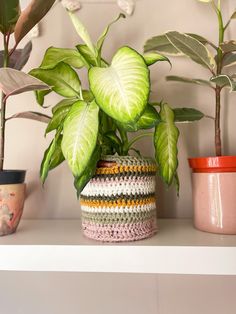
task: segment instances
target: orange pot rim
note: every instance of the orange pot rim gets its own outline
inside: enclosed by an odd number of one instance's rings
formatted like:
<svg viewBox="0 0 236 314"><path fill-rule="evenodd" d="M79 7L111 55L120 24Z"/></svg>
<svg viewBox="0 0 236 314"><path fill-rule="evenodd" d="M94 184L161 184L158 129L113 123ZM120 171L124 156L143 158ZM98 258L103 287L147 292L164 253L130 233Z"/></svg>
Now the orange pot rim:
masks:
<svg viewBox="0 0 236 314"><path fill-rule="evenodd" d="M218 156L216 157L204 157L188 158L189 165L193 172L236 172L236 156Z"/></svg>

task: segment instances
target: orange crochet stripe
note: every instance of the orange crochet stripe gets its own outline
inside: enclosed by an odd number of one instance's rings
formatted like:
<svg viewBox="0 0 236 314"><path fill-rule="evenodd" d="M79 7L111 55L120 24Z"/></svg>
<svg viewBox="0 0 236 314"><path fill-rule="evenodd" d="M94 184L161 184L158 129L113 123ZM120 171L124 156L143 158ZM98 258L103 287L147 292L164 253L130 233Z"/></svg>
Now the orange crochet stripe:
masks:
<svg viewBox="0 0 236 314"><path fill-rule="evenodd" d="M155 203L155 197L146 198L138 200L132 199L134 200L130 200L120 199L114 201L96 200L86 200L81 197L80 202L82 206L95 207L105 207L110 208L119 206L120 207L129 207L141 205L145 205L153 203Z"/></svg>
<svg viewBox="0 0 236 314"><path fill-rule="evenodd" d="M136 166L130 165L118 165L113 167L107 168L97 168L96 170L96 174L116 174L120 173L137 172L141 172L145 173L152 172L156 172L157 170L157 169L156 165L148 165L150 166L142 165L134 165Z"/></svg>

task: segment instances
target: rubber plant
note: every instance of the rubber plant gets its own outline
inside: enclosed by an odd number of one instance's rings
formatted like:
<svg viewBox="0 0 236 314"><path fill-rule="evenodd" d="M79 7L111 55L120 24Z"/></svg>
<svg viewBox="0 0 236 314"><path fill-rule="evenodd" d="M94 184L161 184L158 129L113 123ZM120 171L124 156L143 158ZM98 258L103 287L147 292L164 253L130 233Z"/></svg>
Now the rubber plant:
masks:
<svg viewBox="0 0 236 314"><path fill-rule="evenodd" d="M110 24L106 28L95 44L92 41L87 30L75 13L67 11L76 30L83 42L78 44L75 49L66 49L51 47L46 51L44 58L39 68L31 70L30 74L50 85L52 90L64 98L52 108L53 116L46 129L46 134L55 130L55 135L44 156L41 167L41 178L44 183L50 169L57 166L66 159L75 179L75 186L79 195L83 188L93 175L98 161L104 155L128 155L131 150L138 151L133 147L134 143L145 136L149 136L153 138L160 175L169 186L177 175L177 148L178 130L174 123L174 113L168 105L163 103L158 104L157 108L149 101L150 89L150 83L149 66L158 61L169 61L166 57L157 53L148 53L143 56L129 46L124 46L117 50L110 63L102 57L103 44L110 27L116 21L125 16L121 14ZM87 69L89 85L88 89L84 88L75 69L85 68ZM151 129L155 128L154 132L144 132L129 140L128 133L144 129ZM45 95L52 91L37 91L38 104L43 105Z"/></svg>
<svg viewBox="0 0 236 314"><path fill-rule="evenodd" d="M6 111L7 101L10 96L29 91L38 90L44 90L50 88L48 85L32 76L20 71L27 62L29 58L32 48L32 43L30 42L22 49L17 49L18 45L27 34L44 16L56 0L41 1L43 0L32 0L25 9L21 12L19 0L1 0L0 5L0 29L3 39L3 51L0 51L0 91L1 113L0 142L0 182L1 186L0 211L0 235L4 235L15 231L22 213L24 198L24 183L25 171L21 170L4 170L5 146L5 134L6 122L15 118L24 118L36 120L43 122L47 122L51 119L46 115L36 112L26 111L28 112L21 112L6 118ZM10 45L12 34L14 37L14 43L11 48ZM5 214L1 217L1 211ZM10 188L7 184L11 184ZM3 221L2 217L5 217Z"/></svg>
<svg viewBox="0 0 236 314"><path fill-rule="evenodd" d="M235 193L230 190L229 186L235 186L234 181L226 181L223 185L223 173L229 177L229 172L232 172L232 176L235 177L236 165L236 156L224 156L222 152L221 121L222 92L226 87L232 92L236 91L235 73L229 69L236 64L236 40L225 40L225 33L231 23L236 17L236 10L225 21L222 12L221 0L197 0L211 6L216 15L218 23L218 43L216 44L200 35L189 33L182 33L175 31L168 31L167 33L153 37L146 42L144 49L145 52L154 52L165 53L174 56L185 56L206 69L209 74L206 79L198 78L175 76L167 76L167 80L183 83L200 85L208 88L214 91L215 99L215 113L213 117L208 117L214 120L214 135L215 157L190 158L189 163L193 170L194 186L197 186L198 173L221 173L222 179L217 179L218 185L214 186L209 182L213 182L212 175L206 176L207 180L205 187L209 185L209 192L204 191L205 188L195 188L199 192L194 193L195 215L198 220L194 222L198 228L206 231L224 233L236 233L236 223L232 224L230 221L235 220L232 215L234 208L229 208L229 203L235 204L235 201L228 202ZM216 197L216 195L222 195L222 199L216 200L211 200L210 193ZM204 117L204 114L196 111L194 115L200 119ZM202 219L201 210L205 212L205 219ZM201 195L207 195L209 200L204 199ZM223 220L219 222L219 217L224 217ZM232 195L225 194L226 191ZM225 212L221 212L224 208ZM216 216L212 216L214 212Z"/></svg>

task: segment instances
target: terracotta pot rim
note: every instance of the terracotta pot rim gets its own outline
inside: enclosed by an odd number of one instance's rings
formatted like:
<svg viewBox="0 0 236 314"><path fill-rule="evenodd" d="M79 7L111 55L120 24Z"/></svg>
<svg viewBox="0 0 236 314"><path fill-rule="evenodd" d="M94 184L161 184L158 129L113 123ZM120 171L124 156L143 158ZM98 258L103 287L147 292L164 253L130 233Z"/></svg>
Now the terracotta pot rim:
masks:
<svg viewBox="0 0 236 314"><path fill-rule="evenodd" d="M236 172L236 156L213 156L211 157L204 157L188 158L188 160L190 168L192 168L193 172Z"/></svg>

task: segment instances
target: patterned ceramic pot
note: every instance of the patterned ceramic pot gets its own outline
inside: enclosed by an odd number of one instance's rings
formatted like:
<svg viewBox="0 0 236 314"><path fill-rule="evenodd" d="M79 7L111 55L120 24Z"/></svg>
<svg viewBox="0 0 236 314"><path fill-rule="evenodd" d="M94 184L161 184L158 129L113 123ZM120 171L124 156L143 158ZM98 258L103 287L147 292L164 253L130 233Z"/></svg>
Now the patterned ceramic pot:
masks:
<svg viewBox="0 0 236 314"><path fill-rule="evenodd" d="M88 237L96 240L110 242L118 242L140 240L151 236L157 232L156 218L155 185L156 163L152 159L127 156L122 157L112 156L106 156L99 162L95 175L86 186L81 194L82 224L84 234Z"/></svg>
<svg viewBox="0 0 236 314"><path fill-rule="evenodd" d="M215 157L193 158L189 159L189 163L192 170L193 203L194 211L194 224L197 229L208 232L223 234L236 234L236 156L224 156L220 157Z"/></svg>
<svg viewBox="0 0 236 314"><path fill-rule="evenodd" d="M15 232L19 223L20 219L22 215L24 205L26 185L21 181L25 182L24 181L25 175L25 171L2 171L0 174L0 236L11 234ZM15 182L14 184L11 182Z"/></svg>

